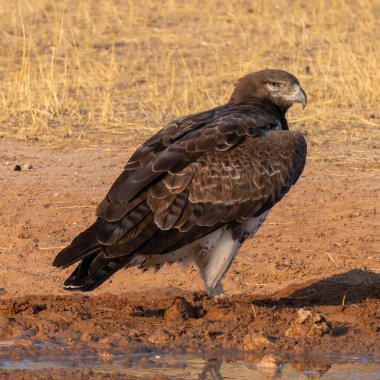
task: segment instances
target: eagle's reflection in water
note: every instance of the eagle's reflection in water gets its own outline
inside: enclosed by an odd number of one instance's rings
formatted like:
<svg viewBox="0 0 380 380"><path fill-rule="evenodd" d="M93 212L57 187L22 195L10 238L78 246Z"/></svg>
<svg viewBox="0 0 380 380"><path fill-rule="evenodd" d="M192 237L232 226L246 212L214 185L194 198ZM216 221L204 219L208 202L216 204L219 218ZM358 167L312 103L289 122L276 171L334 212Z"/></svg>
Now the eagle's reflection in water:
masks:
<svg viewBox="0 0 380 380"><path fill-rule="evenodd" d="M204 367L199 377L200 380L220 380L224 379L224 378L221 373L221 368L223 361L224 360L213 358L209 358L211 359L206 359Z"/></svg>

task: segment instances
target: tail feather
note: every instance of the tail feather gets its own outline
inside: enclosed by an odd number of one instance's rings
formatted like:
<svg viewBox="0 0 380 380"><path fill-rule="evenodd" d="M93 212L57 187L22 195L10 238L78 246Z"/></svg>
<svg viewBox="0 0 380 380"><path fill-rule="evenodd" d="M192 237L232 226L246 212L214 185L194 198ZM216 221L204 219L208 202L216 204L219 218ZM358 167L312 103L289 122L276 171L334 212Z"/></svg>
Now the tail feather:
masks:
<svg viewBox="0 0 380 380"><path fill-rule="evenodd" d="M67 290L72 290L89 291L98 287L116 272L120 269L124 267L133 265L133 257L125 257L113 259L106 258L101 250L99 253L96 253L83 259L82 261L66 281L63 286Z"/></svg>
<svg viewBox="0 0 380 380"><path fill-rule="evenodd" d="M101 245L100 244L97 239L97 233L100 222L99 218L94 224L80 234L72 241L70 245L60 252L55 258L53 262L53 266L63 268L65 268L86 257L89 255L99 251Z"/></svg>
<svg viewBox="0 0 380 380"><path fill-rule="evenodd" d="M53 262L54 267L66 268L78 261L82 260L64 284L64 288L68 290L74 290L89 291L98 287L112 275L121 268L138 264L138 260L132 255L113 258L106 257L105 252L105 248L98 240L97 236L101 221L100 217L96 222L86 230L77 236L68 247L61 251L55 258Z"/></svg>

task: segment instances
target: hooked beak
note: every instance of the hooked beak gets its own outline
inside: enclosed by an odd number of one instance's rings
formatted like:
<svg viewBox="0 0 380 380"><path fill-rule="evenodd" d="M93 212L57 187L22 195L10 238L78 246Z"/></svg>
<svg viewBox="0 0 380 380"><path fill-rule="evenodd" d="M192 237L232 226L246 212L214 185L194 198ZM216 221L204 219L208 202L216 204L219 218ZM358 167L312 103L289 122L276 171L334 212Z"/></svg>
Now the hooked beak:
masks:
<svg viewBox="0 0 380 380"><path fill-rule="evenodd" d="M295 85L295 93L290 97L293 99L288 99L294 101L292 102L297 102L302 104L303 106L303 108L305 108L307 104L307 97L305 92L299 85Z"/></svg>
<svg viewBox="0 0 380 380"><path fill-rule="evenodd" d="M285 96L284 97L285 100L290 102L293 103L297 102L302 104L303 106L303 108L305 108L307 103L307 98L306 94L302 88L297 84L296 84L292 87L294 87L294 91L290 94Z"/></svg>

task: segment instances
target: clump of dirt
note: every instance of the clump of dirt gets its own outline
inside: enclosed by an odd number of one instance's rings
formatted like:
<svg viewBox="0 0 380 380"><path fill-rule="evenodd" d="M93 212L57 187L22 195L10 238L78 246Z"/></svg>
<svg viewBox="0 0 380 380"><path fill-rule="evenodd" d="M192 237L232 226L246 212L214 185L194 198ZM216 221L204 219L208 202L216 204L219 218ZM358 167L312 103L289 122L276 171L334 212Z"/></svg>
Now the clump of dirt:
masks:
<svg viewBox="0 0 380 380"><path fill-rule="evenodd" d="M294 323L285 333L286 336L293 338L298 338L306 336L310 338L322 337L326 334L332 334L332 330L331 325L322 314L316 313L310 309L306 308L300 308L298 311L298 316Z"/></svg>
<svg viewBox="0 0 380 380"><path fill-rule="evenodd" d="M165 315L164 316L166 320L186 320L190 318L196 318L197 314L196 311L192 305L183 297L176 297L174 300L173 304L165 311Z"/></svg>
<svg viewBox="0 0 380 380"><path fill-rule="evenodd" d="M159 329L152 333L148 339L148 342L154 344L164 344L168 343L173 340L173 336L167 330L160 328Z"/></svg>
<svg viewBox="0 0 380 380"><path fill-rule="evenodd" d="M243 340L243 349L247 351L261 351L269 348L273 348L273 343L266 334L265 334L261 332L248 332L245 336Z"/></svg>

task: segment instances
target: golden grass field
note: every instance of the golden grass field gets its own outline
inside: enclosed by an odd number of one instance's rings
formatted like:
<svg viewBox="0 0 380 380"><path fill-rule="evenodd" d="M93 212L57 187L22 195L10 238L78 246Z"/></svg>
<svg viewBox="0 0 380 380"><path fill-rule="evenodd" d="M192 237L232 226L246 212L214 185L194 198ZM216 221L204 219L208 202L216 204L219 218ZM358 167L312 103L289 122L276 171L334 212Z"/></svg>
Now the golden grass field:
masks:
<svg viewBox="0 0 380 380"><path fill-rule="evenodd" d="M149 0L144 2L123 0L76 1L26 0L12 1L0 0L0 79L1 135L22 138L36 138L52 144L73 143L96 145L128 140L132 135L145 136L177 116L206 109L226 102L236 79L241 75L267 67L283 69L293 73L299 78L309 97L309 105L305 112L296 106L290 113L290 123L305 131L312 145L312 158L332 142L332 155L339 155L335 148L336 144L355 146L354 156L378 143L380 120L380 71L378 63L380 47L380 2L375 0L293 1L280 0L260 1L201 1Z"/></svg>

